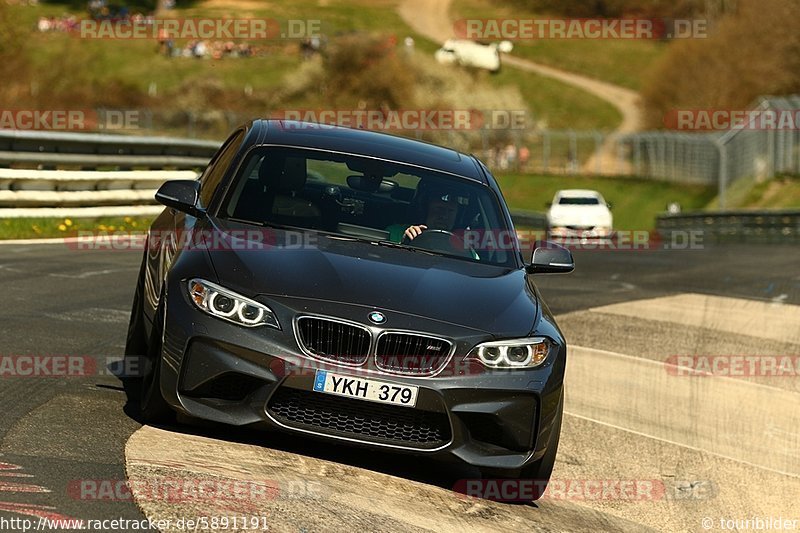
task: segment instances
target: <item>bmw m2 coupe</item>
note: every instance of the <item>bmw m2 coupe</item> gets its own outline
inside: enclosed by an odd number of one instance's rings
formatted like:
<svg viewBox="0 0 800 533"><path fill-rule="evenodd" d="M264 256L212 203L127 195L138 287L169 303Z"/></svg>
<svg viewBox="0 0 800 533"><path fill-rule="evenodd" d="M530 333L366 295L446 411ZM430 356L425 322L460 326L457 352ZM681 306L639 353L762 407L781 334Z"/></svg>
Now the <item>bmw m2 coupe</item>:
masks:
<svg viewBox="0 0 800 533"><path fill-rule="evenodd" d="M538 498L551 474L557 450L563 409L566 342L533 281L538 273L570 272L574 266L569 250L545 242L536 244L525 260L507 207L491 171L475 157L415 140L368 131L297 122L256 120L241 127L225 142L196 181L166 181L155 198L166 207L149 230L130 319L125 358L145 360L143 375L125 384L137 393L143 419L160 422L176 412L191 417L240 426L260 427L330 441L464 463L478 468L483 476L540 480Z"/></svg>

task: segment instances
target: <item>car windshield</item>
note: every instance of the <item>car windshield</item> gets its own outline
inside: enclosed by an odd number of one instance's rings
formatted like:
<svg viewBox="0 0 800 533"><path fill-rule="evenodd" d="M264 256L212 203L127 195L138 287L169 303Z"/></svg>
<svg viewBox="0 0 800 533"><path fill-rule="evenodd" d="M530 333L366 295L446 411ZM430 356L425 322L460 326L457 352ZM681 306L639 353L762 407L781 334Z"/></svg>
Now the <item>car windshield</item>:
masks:
<svg viewBox="0 0 800 533"><path fill-rule="evenodd" d="M599 199L595 197L561 197L558 203L560 205L599 205L600 203Z"/></svg>
<svg viewBox="0 0 800 533"><path fill-rule="evenodd" d="M513 266L517 245L511 229L507 226L495 194L487 187L479 182L402 164L352 155L313 150L278 147L261 147L250 152L233 180L219 211L220 217L247 223L314 230L351 238L366 240L496 265ZM404 237L405 230L413 225L426 225L426 230L412 240Z"/></svg>

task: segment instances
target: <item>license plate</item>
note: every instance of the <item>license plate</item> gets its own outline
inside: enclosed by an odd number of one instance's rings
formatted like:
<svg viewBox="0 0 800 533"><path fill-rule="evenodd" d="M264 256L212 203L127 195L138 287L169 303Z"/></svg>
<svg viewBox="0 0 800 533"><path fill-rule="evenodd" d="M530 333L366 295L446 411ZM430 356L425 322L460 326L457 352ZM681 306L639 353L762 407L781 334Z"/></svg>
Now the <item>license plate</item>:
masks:
<svg viewBox="0 0 800 533"><path fill-rule="evenodd" d="M359 378L338 374L323 370L317 370L313 387L314 391L381 403L385 403L409 407L415 407L419 387L414 386L400 385L379 380Z"/></svg>

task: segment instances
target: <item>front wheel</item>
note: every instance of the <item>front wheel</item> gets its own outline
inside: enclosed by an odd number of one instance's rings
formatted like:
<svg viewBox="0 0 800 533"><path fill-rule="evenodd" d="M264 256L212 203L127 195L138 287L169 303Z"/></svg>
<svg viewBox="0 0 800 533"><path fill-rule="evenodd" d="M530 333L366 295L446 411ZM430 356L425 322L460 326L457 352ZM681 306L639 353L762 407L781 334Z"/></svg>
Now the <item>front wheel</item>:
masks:
<svg viewBox="0 0 800 533"><path fill-rule="evenodd" d="M142 375L142 364L148 351L148 338L145 327L144 306L144 284L146 261L143 259L139 274L131 310L124 354L123 364L119 376L129 401L137 402L140 398Z"/></svg>
<svg viewBox="0 0 800 533"><path fill-rule="evenodd" d="M163 294L155 315L148 346L141 386L140 402L140 414L143 421L147 423L160 423L173 421L175 414L164 398L161 391L160 380L162 357L162 345L165 317Z"/></svg>

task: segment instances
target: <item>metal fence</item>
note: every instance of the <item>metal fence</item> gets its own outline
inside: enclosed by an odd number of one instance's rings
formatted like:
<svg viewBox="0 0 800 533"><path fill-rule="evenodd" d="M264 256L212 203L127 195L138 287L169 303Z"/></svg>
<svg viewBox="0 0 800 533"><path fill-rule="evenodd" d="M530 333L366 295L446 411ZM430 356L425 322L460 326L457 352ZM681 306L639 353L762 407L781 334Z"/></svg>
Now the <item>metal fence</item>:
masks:
<svg viewBox="0 0 800 533"><path fill-rule="evenodd" d="M762 97L750 108L765 115L771 113L776 116L781 113L795 117L795 123L787 127L762 127L756 122L758 115L754 115L741 126L713 134L703 133L649 132L626 135L618 140L624 146L620 151L631 161L632 171L637 176L691 183L717 185L719 189L719 206L724 209L726 202L726 191L731 184L742 178L768 179L780 174L800 174L800 130L796 121L800 113L800 94L786 97Z"/></svg>
<svg viewBox="0 0 800 533"><path fill-rule="evenodd" d="M747 123L742 127L715 133L692 133L669 131L642 132L624 135L598 131L522 129L451 129L389 132L442 144L478 155L495 172L528 172L569 175L605 175L632 176L683 183L719 186L720 207L725 207L726 191L731 184L742 178L768 179L778 174L800 174L800 127L759 129ZM16 163L37 163L47 168L57 168L57 162L72 158L76 166L97 165L113 158L118 165L132 166L142 149L121 152L118 146L99 146L88 153L65 156L72 150L68 133L53 146L34 146L38 141L0 131L0 166ZM219 141L238 125L255 117L248 114L218 111L207 112L135 110L138 118L136 134L163 134L191 139L205 138ZM154 159L154 165L171 163L180 168L196 167L197 156L208 158L217 144L198 140L181 141L185 144L196 143L199 153L185 153L188 147L182 146L177 154L173 149L174 139L148 150L162 154L163 161ZM784 97L763 97L749 108L765 112L790 111L797 117L800 109L800 95ZM28 151L30 157L27 161L20 153Z"/></svg>
<svg viewBox="0 0 800 533"><path fill-rule="evenodd" d="M646 132L621 137L618 141L618 152L622 153L624 158L630 162L629 169L633 175L661 180L708 185L716 184L719 173L720 151L717 142L718 134L663 132Z"/></svg>
<svg viewBox="0 0 800 533"><path fill-rule="evenodd" d="M760 129L749 123L737 128L713 133L693 133L669 131L654 131L620 135L599 131L520 129L506 129L395 131L391 132L443 144L478 155L495 171L520 171L559 174L609 175L633 176L678 182L719 186L723 203L725 188L740 178L769 178L781 173L800 174L800 128ZM166 133L192 138L203 137L222 138L237 125L255 117L246 114L219 111L199 112L140 110L140 125L144 131ZM800 95L784 97L762 97L750 109L764 112L793 111L796 115L800 107Z"/></svg>

